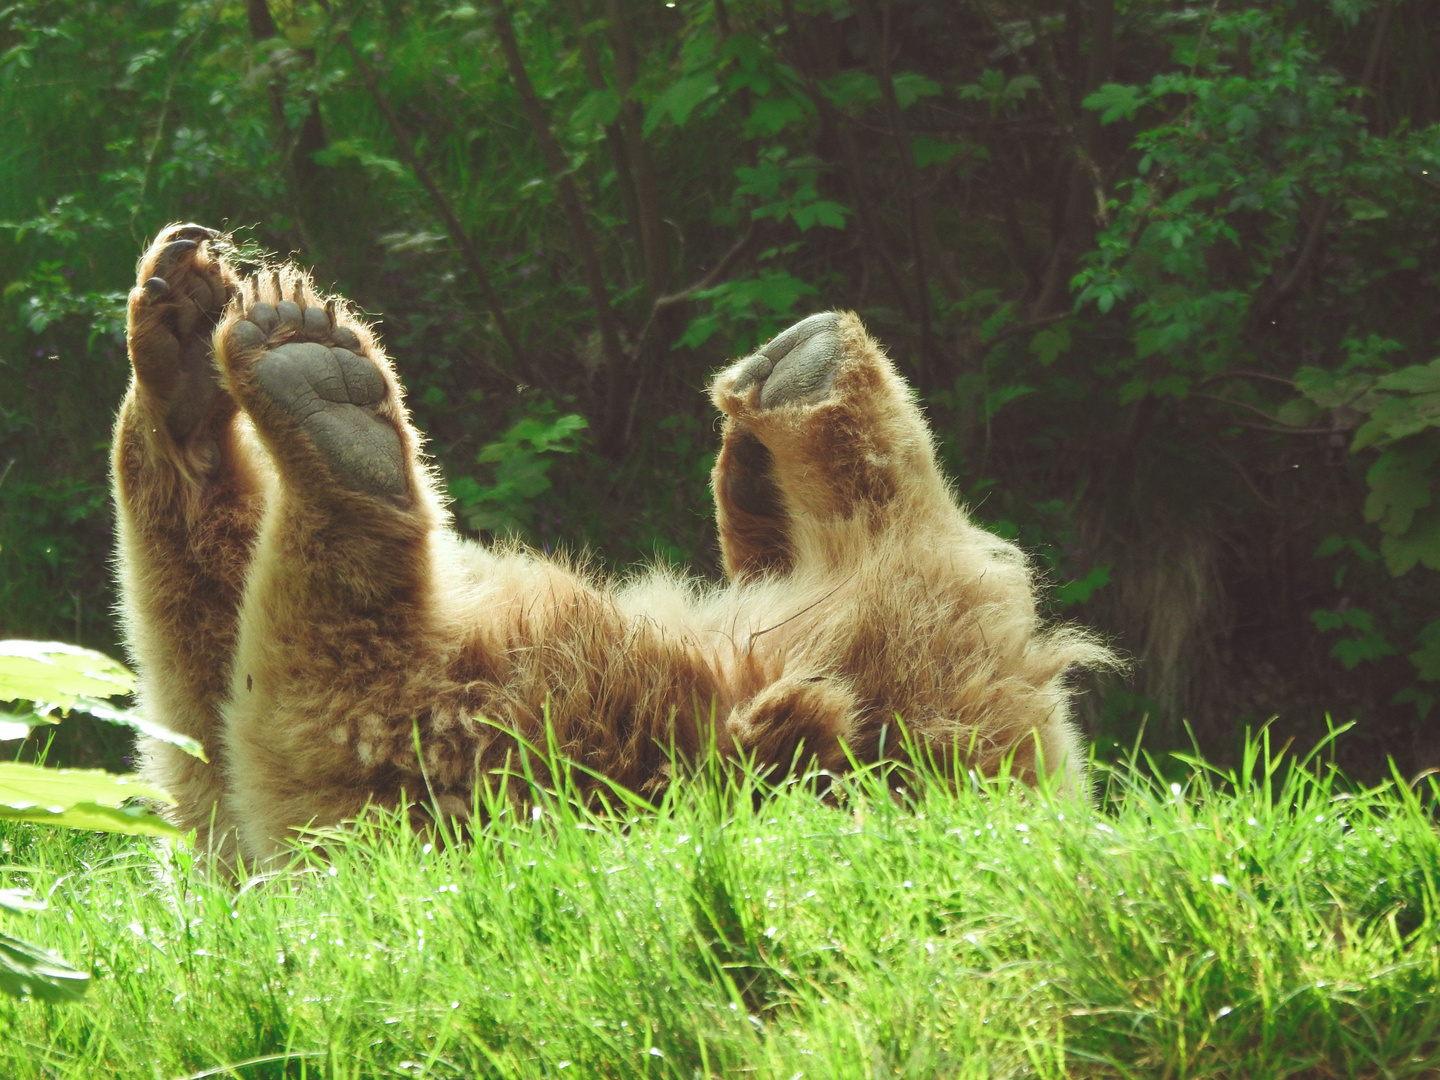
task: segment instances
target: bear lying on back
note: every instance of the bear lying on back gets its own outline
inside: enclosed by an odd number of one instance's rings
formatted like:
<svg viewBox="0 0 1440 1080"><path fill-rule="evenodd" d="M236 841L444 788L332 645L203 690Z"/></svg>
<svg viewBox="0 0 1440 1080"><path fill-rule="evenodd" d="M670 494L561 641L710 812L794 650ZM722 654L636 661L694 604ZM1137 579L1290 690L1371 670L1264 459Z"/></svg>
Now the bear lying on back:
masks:
<svg viewBox="0 0 1440 1080"><path fill-rule="evenodd" d="M1111 663L1110 653L1079 630L1041 627L1027 564L1016 547L973 525L945 482L914 396L853 314L825 313L807 318L715 377L709 391L725 422L712 482L727 583L716 587L662 571L620 586L516 546L485 547L455 535L390 361L369 329L341 299L320 297L306 274L289 265L240 279L218 233L192 224L166 228L143 258L128 309L133 378L116 425L114 455L122 610L148 716L204 743L209 765L153 739L144 743L144 773L178 799L172 818L224 861L273 857L295 827L332 824L411 795L461 820L473 811L477 783L501 784L522 740L545 747L547 721L564 756L632 790L654 793L669 782L671 759L693 759L709 745L779 771L813 763L832 771L898 752L897 716L921 748L989 774L1009 755L1016 773L1032 781L1042 767L1078 788L1085 756L1068 717L1066 670Z"/></svg>

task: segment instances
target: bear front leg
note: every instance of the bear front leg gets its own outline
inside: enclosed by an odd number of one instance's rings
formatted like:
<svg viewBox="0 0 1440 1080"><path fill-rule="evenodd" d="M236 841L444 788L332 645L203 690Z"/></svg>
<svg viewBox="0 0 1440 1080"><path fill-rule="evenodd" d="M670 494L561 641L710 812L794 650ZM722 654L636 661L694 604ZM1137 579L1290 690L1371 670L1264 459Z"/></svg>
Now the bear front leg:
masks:
<svg viewBox="0 0 1440 1080"><path fill-rule="evenodd" d="M153 720L202 742L209 765L157 740L141 738L142 772L178 800L169 816L180 828L197 830L199 843L224 857L232 845L221 803L225 754L219 736L219 710L227 692L239 601L262 500L261 470L237 423L236 404L220 386L210 336L239 281L221 253L221 234L198 225L173 225L162 231L140 261L138 281L129 298L127 342L133 377L115 427L111 479L117 508L117 564L126 646L138 670L140 706Z"/></svg>
<svg viewBox="0 0 1440 1080"><path fill-rule="evenodd" d="M250 277L217 332L217 354L226 387L245 412L274 464L276 480L259 533L243 603L225 735L231 771L230 805L240 823L242 855L263 858L275 854L290 828L354 817L371 800L394 804L402 787L412 799L427 795L411 735L413 721L427 727L444 679L446 636L433 594L449 536L434 482L419 457L419 436L410 423L393 367L368 328L339 298L322 298L302 271L288 267Z"/></svg>

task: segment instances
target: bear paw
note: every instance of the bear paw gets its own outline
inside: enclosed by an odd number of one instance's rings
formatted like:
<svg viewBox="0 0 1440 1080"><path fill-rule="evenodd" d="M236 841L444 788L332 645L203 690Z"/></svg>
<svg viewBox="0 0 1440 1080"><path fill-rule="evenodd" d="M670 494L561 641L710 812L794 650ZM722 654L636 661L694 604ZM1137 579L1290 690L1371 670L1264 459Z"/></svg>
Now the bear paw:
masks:
<svg viewBox="0 0 1440 1080"><path fill-rule="evenodd" d="M226 241L218 231L194 224L180 224L163 229L141 261L137 284L129 296L127 339L137 387L148 398L172 437L182 443L217 409L233 416L234 404L224 398L212 354L211 335L238 284L237 277L220 252Z"/></svg>
<svg viewBox="0 0 1440 1080"><path fill-rule="evenodd" d="M792 326L770 341L752 356L741 361L732 371L728 391L739 396L753 390L756 405L765 410L792 403L814 403L827 397L842 354L842 343L839 333L840 313L828 312L811 316Z"/></svg>
<svg viewBox="0 0 1440 1080"><path fill-rule="evenodd" d="M899 522L897 517L925 502L944 509L951 502L936 469L928 429L904 380L854 314L831 312L814 315L792 326L751 355L718 374L711 387L712 401L726 415L725 442L713 482L718 503L737 524L737 544L743 532L752 536L792 534L801 517L820 522L865 517L878 527Z"/></svg>
<svg viewBox="0 0 1440 1080"><path fill-rule="evenodd" d="M220 362L234 392L282 463L293 462L307 474L318 464L346 489L368 495L401 496L407 492L407 455L399 430L402 419L398 387L368 329L339 299L321 299L304 273L289 267L257 275L246 283L241 299L218 335Z"/></svg>

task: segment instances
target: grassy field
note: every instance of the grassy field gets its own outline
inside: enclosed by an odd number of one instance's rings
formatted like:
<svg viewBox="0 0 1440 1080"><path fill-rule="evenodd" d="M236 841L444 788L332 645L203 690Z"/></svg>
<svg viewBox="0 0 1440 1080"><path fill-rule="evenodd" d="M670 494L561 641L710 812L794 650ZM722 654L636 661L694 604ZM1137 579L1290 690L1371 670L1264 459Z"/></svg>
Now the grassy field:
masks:
<svg viewBox="0 0 1440 1080"><path fill-rule="evenodd" d="M185 850L169 854L127 838L6 826L0 886L33 888L49 909L6 919L4 928L95 972L88 1000L72 1006L0 999L0 1077L39 1077L775 1077L1440 1077L1440 857L1433 780L1352 791L1317 767L1304 771L1257 748L1236 776L1197 772L1183 784L1152 780L1132 766L1102 772L1103 806L1036 798L991 782L952 793L932 783L919 799L891 799L873 779L851 782L832 806L799 789L761 800L713 781L681 785L659 813L624 812L601 819L561 800L497 821L477 843L436 849L385 820L324 840L328 861L301 857L289 871L234 888L210 882Z"/></svg>

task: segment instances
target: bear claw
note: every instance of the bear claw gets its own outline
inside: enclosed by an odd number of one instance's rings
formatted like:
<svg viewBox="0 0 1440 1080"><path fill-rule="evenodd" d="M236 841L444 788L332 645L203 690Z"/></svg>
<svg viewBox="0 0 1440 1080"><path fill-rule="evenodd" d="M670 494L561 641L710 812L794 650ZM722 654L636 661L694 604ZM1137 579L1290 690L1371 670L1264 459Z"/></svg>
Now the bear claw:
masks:
<svg viewBox="0 0 1440 1080"><path fill-rule="evenodd" d="M169 243L157 256L154 268L158 275L173 268L182 256L189 252L196 250L199 246L198 241L191 239L178 239Z"/></svg>

